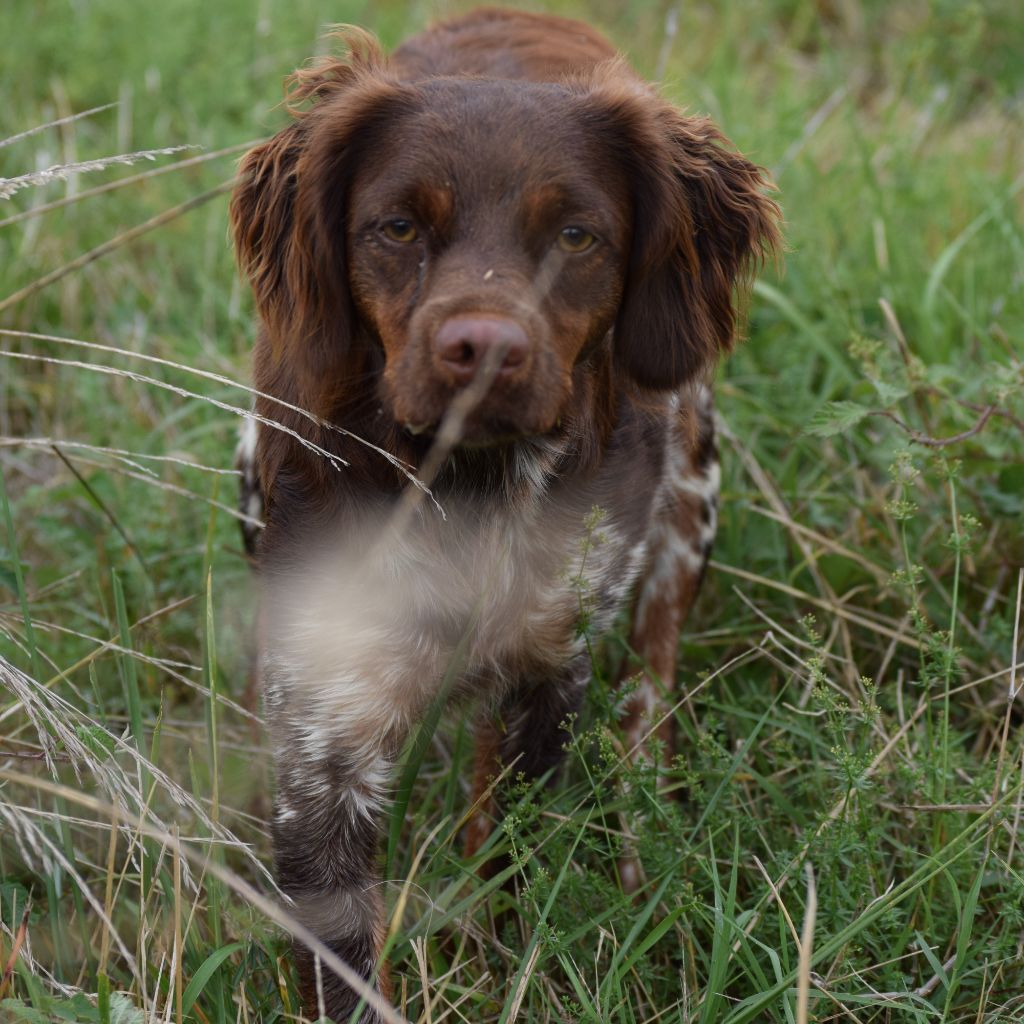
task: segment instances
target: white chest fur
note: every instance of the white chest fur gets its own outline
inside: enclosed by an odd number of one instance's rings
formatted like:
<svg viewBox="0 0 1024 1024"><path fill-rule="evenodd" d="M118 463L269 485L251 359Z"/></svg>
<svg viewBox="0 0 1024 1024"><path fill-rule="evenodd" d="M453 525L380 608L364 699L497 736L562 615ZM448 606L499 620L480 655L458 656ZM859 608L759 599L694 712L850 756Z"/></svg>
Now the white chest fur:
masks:
<svg viewBox="0 0 1024 1024"><path fill-rule="evenodd" d="M643 542L627 547L621 530L597 511L585 513L548 502L513 514L499 508L449 509L447 521L428 513L397 537L383 528L352 530L325 543L287 578L270 581L266 672L268 713L286 719L288 733L308 736L311 755L322 754L338 731L361 746L399 738L448 682L461 694L489 698L517 677L556 670L580 650L580 618L602 629L627 595L643 556Z"/></svg>

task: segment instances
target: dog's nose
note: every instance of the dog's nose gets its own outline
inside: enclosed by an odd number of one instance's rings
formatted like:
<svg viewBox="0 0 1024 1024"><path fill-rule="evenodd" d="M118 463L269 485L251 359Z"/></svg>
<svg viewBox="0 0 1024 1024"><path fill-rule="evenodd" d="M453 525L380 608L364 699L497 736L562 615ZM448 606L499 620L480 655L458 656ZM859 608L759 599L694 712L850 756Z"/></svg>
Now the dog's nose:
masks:
<svg viewBox="0 0 1024 1024"><path fill-rule="evenodd" d="M509 377L523 366L527 359L529 346L528 338L523 328L513 320L497 317L456 316L449 319L441 326L434 339L434 350L441 367L460 385L470 382L491 350L502 350L504 354L496 377Z"/></svg>

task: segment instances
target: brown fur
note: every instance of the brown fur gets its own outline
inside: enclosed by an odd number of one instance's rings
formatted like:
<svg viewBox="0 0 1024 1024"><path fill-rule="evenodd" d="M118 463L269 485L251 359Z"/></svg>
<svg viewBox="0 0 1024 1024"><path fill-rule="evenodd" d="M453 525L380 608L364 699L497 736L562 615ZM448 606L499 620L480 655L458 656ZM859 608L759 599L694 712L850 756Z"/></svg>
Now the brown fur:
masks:
<svg viewBox="0 0 1024 1024"><path fill-rule="evenodd" d="M252 284L261 323L255 354L256 412L346 463L341 469L286 432L260 427L255 452L267 526L257 546L264 600L262 654L268 720L277 749L278 801L274 832L279 879L299 912L333 949L371 979L382 935L374 810L407 731L438 693L445 666L458 650L465 662L453 699L480 699L503 726L482 728L474 788L482 794L493 767L512 762L535 778L554 771L590 670L575 633L579 598L571 582L590 508L602 507L608 518L583 580L598 626L609 624L645 564L633 640L646 671L626 726L640 746L664 691L674 684L676 635L697 589L713 533L717 482L708 393L696 385L736 338L735 290L778 245L778 208L765 194L765 173L734 151L708 119L684 115L639 78L595 29L567 19L486 8L416 36L386 59L371 37L354 29L340 33L347 55L317 59L288 80L289 125L244 158L230 212L239 262ZM422 512L399 538L375 533L397 507L408 480L380 450L418 469L446 412L495 337L516 342L431 484L449 519ZM346 1020L356 995L333 976L324 982L327 1013ZM312 959L296 951L306 997L312 998ZM468 840L478 850L488 828L479 818ZM696 416L702 425L694 445L684 427Z"/></svg>

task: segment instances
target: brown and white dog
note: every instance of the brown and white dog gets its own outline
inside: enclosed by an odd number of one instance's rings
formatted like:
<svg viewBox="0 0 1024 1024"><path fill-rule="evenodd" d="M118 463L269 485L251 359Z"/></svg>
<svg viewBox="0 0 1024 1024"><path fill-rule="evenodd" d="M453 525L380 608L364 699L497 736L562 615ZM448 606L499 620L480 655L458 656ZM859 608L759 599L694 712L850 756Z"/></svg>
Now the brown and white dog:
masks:
<svg viewBox="0 0 1024 1024"><path fill-rule="evenodd" d="M257 426L243 448L248 514L261 499L266 526L255 545L262 591L260 659L278 777L273 832L278 880L304 926L386 995L378 968L384 920L377 863L378 819L397 757L410 731L439 698L479 705L478 791L503 763L538 779L555 768L591 670L579 618L599 632L635 594L631 644L645 671L624 723L630 747L640 747L673 685L679 629L698 588L715 531L718 477L709 392L700 382L736 336L735 289L778 244L778 216L763 171L736 153L708 119L685 116L635 75L602 36L585 24L550 16L487 8L420 33L386 59L368 36L349 29L345 59L319 58L290 79L291 124L244 159L230 211L239 259L252 284L261 321L255 356ZM296 958L308 1008L346 1021L359 1001L356 992L325 968L319 995L312 955L297 943Z"/></svg>

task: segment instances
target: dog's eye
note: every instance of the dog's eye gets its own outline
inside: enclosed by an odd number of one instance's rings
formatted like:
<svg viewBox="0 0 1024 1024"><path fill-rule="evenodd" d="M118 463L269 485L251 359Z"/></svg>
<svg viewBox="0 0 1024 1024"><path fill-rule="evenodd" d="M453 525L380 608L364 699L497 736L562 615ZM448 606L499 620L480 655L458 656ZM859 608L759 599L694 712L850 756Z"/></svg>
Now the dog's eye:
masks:
<svg viewBox="0 0 1024 1024"><path fill-rule="evenodd" d="M419 236L415 226L411 221L404 219L395 219L384 224L382 229L384 233L390 240L401 243L409 243L413 241Z"/></svg>
<svg viewBox="0 0 1024 1024"><path fill-rule="evenodd" d="M572 253L580 253L590 248L595 242L594 236L582 228L573 226L563 228L558 237L558 245L564 251Z"/></svg>

